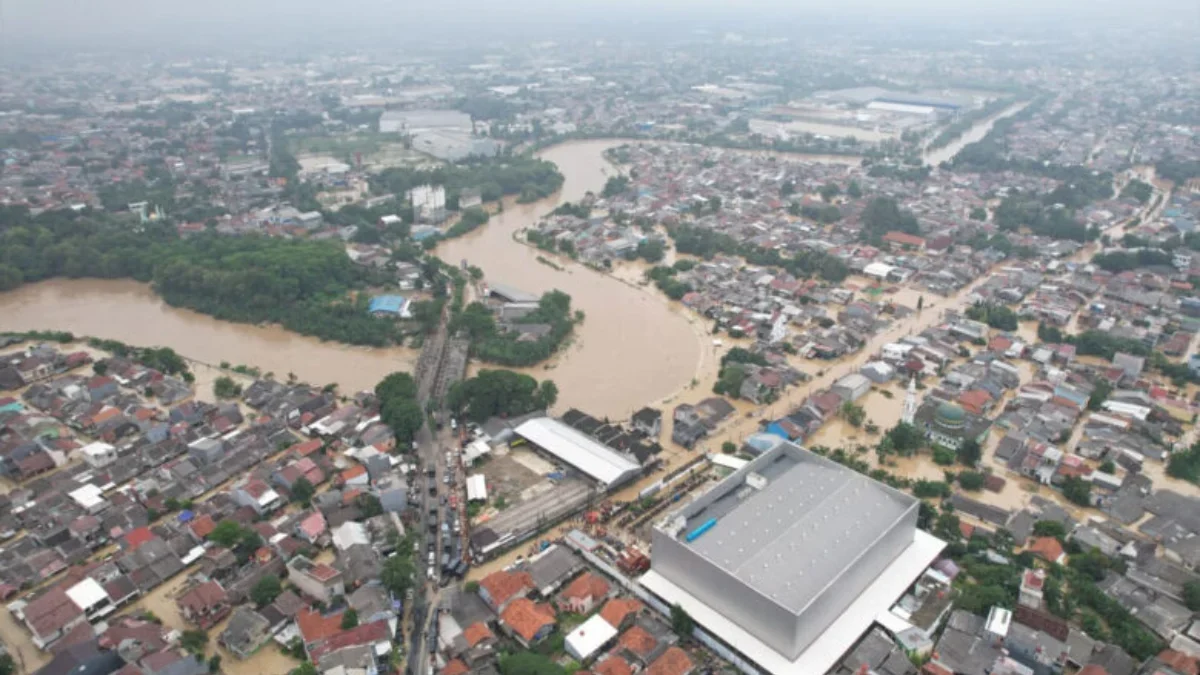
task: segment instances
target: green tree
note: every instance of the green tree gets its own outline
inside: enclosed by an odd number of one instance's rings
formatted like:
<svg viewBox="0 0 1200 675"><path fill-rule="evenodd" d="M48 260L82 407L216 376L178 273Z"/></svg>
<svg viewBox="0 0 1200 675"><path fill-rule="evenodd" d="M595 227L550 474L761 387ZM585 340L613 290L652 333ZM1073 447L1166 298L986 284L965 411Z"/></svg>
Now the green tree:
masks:
<svg viewBox="0 0 1200 675"><path fill-rule="evenodd" d="M101 376L106 375L108 368L108 364L106 360L101 360L93 363L93 371L96 375Z"/></svg>
<svg viewBox="0 0 1200 675"><path fill-rule="evenodd" d="M672 627L676 634L685 640L690 638L693 632L695 625L693 618L678 604L673 604L670 608L670 619Z"/></svg>
<svg viewBox="0 0 1200 675"><path fill-rule="evenodd" d="M971 491L979 491L984 487L985 481L985 477L982 473L971 471L964 471L958 474L957 480L959 484L963 489Z"/></svg>
<svg viewBox="0 0 1200 675"><path fill-rule="evenodd" d="M296 668L292 670L290 675L319 675L319 672L315 666L309 661L303 660Z"/></svg>
<svg viewBox="0 0 1200 675"><path fill-rule="evenodd" d="M383 586L396 597L403 597L408 589L412 587L415 572L413 564L408 555L401 554L387 558L380 573L380 580Z"/></svg>
<svg viewBox="0 0 1200 675"><path fill-rule="evenodd" d="M1069 477L1064 482L1062 486L1062 493L1068 500L1078 505L1087 506L1091 506L1091 484L1077 477Z"/></svg>
<svg viewBox="0 0 1200 675"><path fill-rule="evenodd" d="M1188 580L1183 587L1183 598L1188 609L1195 612L1200 610L1200 581L1194 580Z"/></svg>
<svg viewBox="0 0 1200 675"><path fill-rule="evenodd" d="M299 477L292 485L290 491L292 501L308 507L315 493L315 489L311 482L303 477Z"/></svg>
<svg viewBox="0 0 1200 675"><path fill-rule="evenodd" d="M886 432L884 440L889 441L891 450L902 456L910 456L923 446L925 442L924 436L917 427L900 421L891 429Z"/></svg>
<svg viewBox="0 0 1200 675"><path fill-rule="evenodd" d="M222 547L232 549L242 540L244 533L242 526L235 521L226 519L219 522L209 534L208 540Z"/></svg>
<svg viewBox="0 0 1200 675"><path fill-rule="evenodd" d="M851 198L856 199L861 198L863 194L861 187L857 181L851 181L847 188L847 195Z"/></svg>
<svg viewBox="0 0 1200 675"><path fill-rule="evenodd" d="M959 463L965 466L972 467L976 466L980 460L982 455L982 449L980 443L974 439L966 439L960 445L956 453Z"/></svg>
<svg viewBox="0 0 1200 675"><path fill-rule="evenodd" d="M0 654L0 675L13 675L16 671L14 659L9 653Z"/></svg>
<svg viewBox="0 0 1200 675"><path fill-rule="evenodd" d="M637 256L652 264L656 264L664 258L666 249L665 244L660 238L647 238L640 241L637 246L636 251Z"/></svg>
<svg viewBox="0 0 1200 675"><path fill-rule="evenodd" d="M206 649L209 637L207 631L196 629L192 629L183 631L180 640L180 645L188 652L202 656Z"/></svg>
<svg viewBox="0 0 1200 675"><path fill-rule="evenodd" d="M271 573L262 577L251 590L250 597L257 607L263 607L273 602L282 593L282 585L279 578Z"/></svg>
<svg viewBox="0 0 1200 675"><path fill-rule="evenodd" d="M1034 523L1033 534L1039 537L1053 537L1062 540L1066 535L1066 530L1064 525L1057 521L1040 520Z"/></svg>
<svg viewBox="0 0 1200 675"><path fill-rule="evenodd" d="M819 194L825 202L831 202L841 193L840 189L836 184L830 183L825 183L819 190Z"/></svg>
<svg viewBox="0 0 1200 675"><path fill-rule="evenodd" d="M842 406L840 411L843 418L852 426L856 428L860 427L865 420L866 413L863 407L847 400Z"/></svg>
<svg viewBox="0 0 1200 675"><path fill-rule="evenodd" d="M976 207L972 208L969 217L971 220L980 221L987 221L987 211L984 207Z"/></svg>
<svg viewBox="0 0 1200 675"><path fill-rule="evenodd" d="M1174 452L1169 457L1167 470L1168 474L1176 478L1200 484L1200 441L1187 449Z"/></svg>
<svg viewBox="0 0 1200 675"><path fill-rule="evenodd" d="M220 654L215 654L209 658L207 664L209 673L214 674L221 672L221 664L222 658Z"/></svg>
<svg viewBox="0 0 1200 675"><path fill-rule="evenodd" d="M737 452L738 448L737 444L731 441L726 441L722 443L722 452L726 454L734 454Z"/></svg>
<svg viewBox="0 0 1200 675"><path fill-rule="evenodd" d="M355 627L359 624L358 616L356 610L352 608L348 608L343 613L341 623L341 628L344 630L348 630Z"/></svg>
<svg viewBox="0 0 1200 675"><path fill-rule="evenodd" d="M1114 389L1107 379L1099 378L1094 381L1094 388L1089 398L1087 405L1088 409L1093 411L1100 410L1103 404L1111 394Z"/></svg>
<svg viewBox="0 0 1200 675"><path fill-rule="evenodd" d="M227 376L220 376L214 381L213 388L214 395L219 399L231 399L236 398L241 395L242 389L233 379Z"/></svg>

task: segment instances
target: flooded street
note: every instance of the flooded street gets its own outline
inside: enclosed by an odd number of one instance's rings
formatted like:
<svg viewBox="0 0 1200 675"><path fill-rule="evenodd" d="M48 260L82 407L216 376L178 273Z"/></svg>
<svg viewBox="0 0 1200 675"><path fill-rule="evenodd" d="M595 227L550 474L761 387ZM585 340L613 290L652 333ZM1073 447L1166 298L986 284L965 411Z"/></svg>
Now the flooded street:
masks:
<svg viewBox="0 0 1200 675"><path fill-rule="evenodd" d="M258 367L263 373L272 372L282 381L290 371L301 379L318 385L337 381L345 393L373 387L383 375L396 370L410 370L415 363L417 350L401 347L384 349L346 346L302 336L277 326L258 326L221 321L196 312L167 305L148 285L129 280L59 279L28 285L0 295L0 332L44 329L70 331L78 335L114 339L138 346L168 346L187 358L214 365L224 361ZM211 384L206 388L199 385L197 391L209 395Z"/></svg>
<svg viewBox="0 0 1200 675"><path fill-rule="evenodd" d="M540 156L557 164L567 181L556 199L522 205L507 200L504 211L494 215L487 225L466 236L442 243L435 252L452 265L464 260L483 269L487 281L513 286L536 294L558 288L572 296L572 306L587 315L566 349L546 363L524 370L534 377L554 379L560 391L558 410L576 406L593 415L622 419L649 402L667 397L684 387L712 360L711 350L702 349L708 329L697 318L685 316L682 308L655 291L556 257L554 261L562 270L537 261L550 255L516 241L512 236L520 229L529 227L563 201L577 201L589 191L599 192L616 169L603 159L602 152L622 141L586 141L561 144L544 151ZM476 363L475 368L489 366Z"/></svg>

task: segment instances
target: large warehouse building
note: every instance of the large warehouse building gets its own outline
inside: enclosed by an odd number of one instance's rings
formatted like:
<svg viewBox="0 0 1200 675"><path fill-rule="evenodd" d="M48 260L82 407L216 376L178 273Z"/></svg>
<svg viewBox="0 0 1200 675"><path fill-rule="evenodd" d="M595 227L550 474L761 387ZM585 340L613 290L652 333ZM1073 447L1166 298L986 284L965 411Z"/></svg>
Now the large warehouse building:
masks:
<svg viewBox="0 0 1200 675"><path fill-rule="evenodd" d="M945 543L916 528L920 501L786 441L745 465L704 495L659 523L653 534L652 569L640 580L643 586L667 605L680 604L706 633L723 643L754 671L782 674L827 672L935 559Z"/></svg>
<svg viewBox="0 0 1200 675"><path fill-rule="evenodd" d="M628 482L640 474L641 467L634 459L610 447L558 420L548 417L539 417L527 421L515 428L514 433L545 453L598 483L602 489L609 490Z"/></svg>

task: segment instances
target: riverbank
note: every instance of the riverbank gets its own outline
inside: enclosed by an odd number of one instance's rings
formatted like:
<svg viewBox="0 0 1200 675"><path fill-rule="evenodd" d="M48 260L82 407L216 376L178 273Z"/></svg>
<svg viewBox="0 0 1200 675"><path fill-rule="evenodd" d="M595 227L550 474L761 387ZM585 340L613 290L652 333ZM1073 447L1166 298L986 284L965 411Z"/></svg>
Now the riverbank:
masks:
<svg viewBox="0 0 1200 675"><path fill-rule="evenodd" d="M259 326L222 321L194 311L169 306L146 284L128 280L79 280L57 279L27 285L0 295L0 332L51 329L115 340L138 346L167 346L188 357L207 364L248 364L283 379L293 372L300 380L321 384L336 382L348 393L373 387L383 374L398 370L412 370L419 350L405 347L378 348L356 347L304 337L278 326Z"/></svg>
<svg viewBox="0 0 1200 675"><path fill-rule="evenodd" d="M537 295L556 288L572 296L572 308L584 311L585 321L576 330L571 345L542 364L519 370L540 379L553 379L560 390L558 408L577 407L593 415L620 420L645 405L686 387L695 377L704 358L702 340L688 318L645 289L629 285L599 271L558 258L547 258L563 269L556 269L537 260L546 253L513 240L513 234L534 224L564 201L578 201L588 192L600 192L606 180L618 170L603 157L604 150L621 145L623 141L581 141L551 147L538 155L555 163L566 178L562 190L551 200L521 205L507 200L486 225L461 237L439 243L434 253L456 264L463 260L482 269L488 282L509 285ZM490 366L474 365L475 370Z"/></svg>

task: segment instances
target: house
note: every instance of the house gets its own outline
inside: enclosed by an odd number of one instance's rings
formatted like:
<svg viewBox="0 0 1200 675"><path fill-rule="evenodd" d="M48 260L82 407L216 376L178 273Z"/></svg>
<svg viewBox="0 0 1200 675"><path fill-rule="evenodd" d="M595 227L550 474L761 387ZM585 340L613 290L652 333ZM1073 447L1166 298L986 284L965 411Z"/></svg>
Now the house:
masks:
<svg viewBox="0 0 1200 675"><path fill-rule="evenodd" d="M239 606L234 611L225 629L219 637L219 642L238 658L245 659L250 657L264 644L271 638L269 621L256 612L244 606Z"/></svg>
<svg viewBox="0 0 1200 675"><path fill-rule="evenodd" d="M883 240L897 248L920 251L926 246L926 240L921 237L903 232L897 231L889 231L884 235Z"/></svg>
<svg viewBox="0 0 1200 675"><path fill-rule="evenodd" d="M511 601L517 598L522 598L535 588L533 580L528 572L512 572L505 570L499 570L483 578L479 583L478 593L485 603L495 611L499 612Z"/></svg>
<svg viewBox="0 0 1200 675"><path fill-rule="evenodd" d="M267 515L282 507L284 502L280 495L265 482L256 478L245 481L232 490L232 495L238 504L252 508L260 516Z"/></svg>
<svg viewBox="0 0 1200 675"><path fill-rule="evenodd" d="M100 442L94 442L83 447L79 451L86 463L91 467L95 469L106 467L114 463L118 458L118 454L116 448L108 443Z"/></svg>
<svg viewBox="0 0 1200 675"><path fill-rule="evenodd" d="M511 636L524 646L528 647L539 642L550 634L556 626L556 619L553 609L547 604L535 603L527 598L521 597L511 601L500 614L500 624Z"/></svg>
<svg viewBox="0 0 1200 675"><path fill-rule="evenodd" d="M559 595L559 606L561 610L581 614L588 614L592 609L606 598L610 592L610 586L607 581L597 575L590 572L585 572L569 584Z"/></svg>
<svg viewBox="0 0 1200 675"><path fill-rule="evenodd" d="M210 580L192 587L177 598L176 603L182 616L185 620L197 625L204 629L210 628L223 619L230 611L230 605L228 595L219 582Z"/></svg>
<svg viewBox="0 0 1200 675"><path fill-rule="evenodd" d="M311 544L316 542L327 530L327 523L323 515L320 511L313 511L300 522L297 526L297 532L300 537Z"/></svg>
<svg viewBox="0 0 1200 675"><path fill-rule="evenodd" d="M1048 563L1055 564L1061 564L1065 563L1066 555L1062 545L1055 537L1037 537L1029 544L1027 550L1036 557Z"/></svg>
<svg viewBox="0 0 1200 675"><path fill-rule="evenodd" d="M333 597L345 594L345 590L342 573L331 566L323 563L315 563L303 555L297 555L287 562L288 579L305 595L311 598L328 604Z"/></svg>
<svg viewBox="0 0 1200 675"><path fill-rule="evenodd" d="M33 672L37 675L109 675L121 670L124 662L117 650L100 649L98 639L92 638L67 646L60 650L56 650L53 658L45 665Z"/></svg>
<svg viewBox="0 0 1200 675"><path fill-rule="evenodd" d="M63 585L57 585L43 593L19 610L17 616L31 632L34 644L43 649L86 621L85 611L68 594Z"/></svg>
<svg viewBox="0 0 1200 675"><path fill-rule="evenodd" d="M695 667L689 656L679 646L671 646L656 659L650 665L645 671L645 675L689 675L694 671Z"/></svg>
<svg viewBox="0 0 1200 675"><path fill-rule="evenodd" d="M661 432L662 422L662 415L661 411L649 407L645 407L635 412L631 420L631 425L633 429L651 438L657 438Z"/></svg>
<svg viewBox="0 0 1200 675"><path fill-rule="evenodd" d="M637 599L618 597L609 600L601 610L600 616L616 629L621 630L629 626L632 622L644 609L644 605Z"/></svg>

